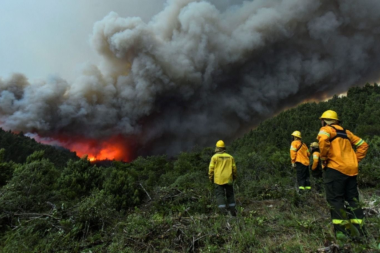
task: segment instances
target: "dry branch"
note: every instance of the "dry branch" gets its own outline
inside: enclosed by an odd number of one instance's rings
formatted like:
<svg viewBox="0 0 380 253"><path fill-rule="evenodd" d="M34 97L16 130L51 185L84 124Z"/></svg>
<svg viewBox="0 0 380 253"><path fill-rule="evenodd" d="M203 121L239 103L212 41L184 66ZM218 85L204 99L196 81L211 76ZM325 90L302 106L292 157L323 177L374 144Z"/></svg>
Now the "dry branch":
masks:
<svg viewBox="0 0 380 253"><path fill-rule="evenodd" d="M48 217L56 220L60 220L60 219L53 216L49 214L33 213L16 213L12 214L15 216L22 217L38 218L43 217Z"/></svg>
<svg viewBox="0 0 380 253"><path fill-rule="evenodd" d="M149 198L149 200L152 200L151 196L149 194L140 182L139 184L145 192Z"/></svg>

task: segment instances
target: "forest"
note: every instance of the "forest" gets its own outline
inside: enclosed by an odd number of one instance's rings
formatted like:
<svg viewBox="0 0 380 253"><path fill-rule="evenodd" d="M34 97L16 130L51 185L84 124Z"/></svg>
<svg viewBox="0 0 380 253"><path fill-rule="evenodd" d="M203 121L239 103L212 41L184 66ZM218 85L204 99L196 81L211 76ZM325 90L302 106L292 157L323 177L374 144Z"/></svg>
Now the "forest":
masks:
<svg viewBox="0 0 380 253"><path fill-rule="evenodd" d="M65 149L39 144L22 133L16 134L9 131L0 130L0 252L19 252L163 252L375 252L380 251L380 86L376 84L367 84L362 87L351 88L345 96L335 96L329 100L317 103L305 103L280 113L275 117L264 121L243 136L227 144L227 152L235 157L239 177L234 184L238 213L236 218L217 214L214 196L214 185L208 181L208 165L215 147L197 147L190 151L180 153L177 157L157 156L140 157L129 163L114 161L107 167L91 163L86 157L79 159L76 154ZM337 111L342 121L342 126L364 139L370 146L367 156L359 165L360 173L358 178L361 202L366 214L365 223L369 236L360 243L352 241L348 238L335 238L330 221L330 214L325 198L313 192L306 195L298 195L295 187L296 173L290 166L289 147L293 130L302 131L304 143L314 142L320 127L319 116L328 108ZM334 247L325 247L333 242Z"/></svg>

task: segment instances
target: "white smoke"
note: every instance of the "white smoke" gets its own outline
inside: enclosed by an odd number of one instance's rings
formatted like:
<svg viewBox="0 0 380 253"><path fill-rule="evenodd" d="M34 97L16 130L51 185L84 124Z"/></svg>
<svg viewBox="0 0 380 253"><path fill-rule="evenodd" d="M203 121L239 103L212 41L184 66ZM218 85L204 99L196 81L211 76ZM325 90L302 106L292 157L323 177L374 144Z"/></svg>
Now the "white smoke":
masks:
<svg viewBox="0 0 380 253"><path fill-rule="evenodd" d="M244 129L288 106L294 105L308 98L316 98L345 91L352 86L376 80L380 77L380 2L376 0L308 0L287 0L221 1L218 8L210 2L193 0L169 0L165 8L148 23L137 17L124 18L113 12L94 25L91 43L103 61L97 66L87 66L73 84L57 78L41 82L30 83L23 75L14 75L8 80L0 80L0 121L3 128L49 136L61 133L68 135L102 139L119 134L135 138L141 153L177 153L197 145L213 145L217 139L230 139Z"/></svg>

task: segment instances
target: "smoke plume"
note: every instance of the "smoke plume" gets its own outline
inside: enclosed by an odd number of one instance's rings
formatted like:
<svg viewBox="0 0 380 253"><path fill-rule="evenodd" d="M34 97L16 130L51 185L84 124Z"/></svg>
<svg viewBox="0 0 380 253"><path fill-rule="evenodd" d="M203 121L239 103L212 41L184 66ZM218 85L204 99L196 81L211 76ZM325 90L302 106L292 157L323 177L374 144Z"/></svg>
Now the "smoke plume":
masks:
<svg viewBox="0 0 380 253"><path fill-rule="evenodd" d="M177 153L195 146L214 145L218 139L230 139L249 127L289 106L295 105L306 99L318 98L345 91L351 86L378 80L380 73L380 0L261 0L247 1L231 7L217 8L212 2L191 0L169 0L164 9L148 23L137 17L121 17L116 13L111 13L94 25L91 44L103 60L97 65L87 65L73 83L58 78L37 82L29 82L25 76L17 74L6 80L0 80L0 125L7 129L34 133L46 137L65 136L66 142L75 142L76 137L102 141L121 135L140 154Z"/></svg>

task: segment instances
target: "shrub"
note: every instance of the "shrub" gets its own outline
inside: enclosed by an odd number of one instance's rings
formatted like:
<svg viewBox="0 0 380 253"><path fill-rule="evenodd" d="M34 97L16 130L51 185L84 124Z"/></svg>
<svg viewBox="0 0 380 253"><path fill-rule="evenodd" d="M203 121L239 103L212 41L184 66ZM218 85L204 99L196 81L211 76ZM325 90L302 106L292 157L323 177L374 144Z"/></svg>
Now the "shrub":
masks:
<svg viewBox="0 0 380 253"><path fill-rule="evenodd" d="M101 188L103 177L102 171L103 169L91 164L87 159L87 156L77 161L70 160L67 165L62 172L60 177L58 180L59 188L61 193L65 198L69 200L81 198L83 196L88 196L93 189L97 189Z"/></svg>

